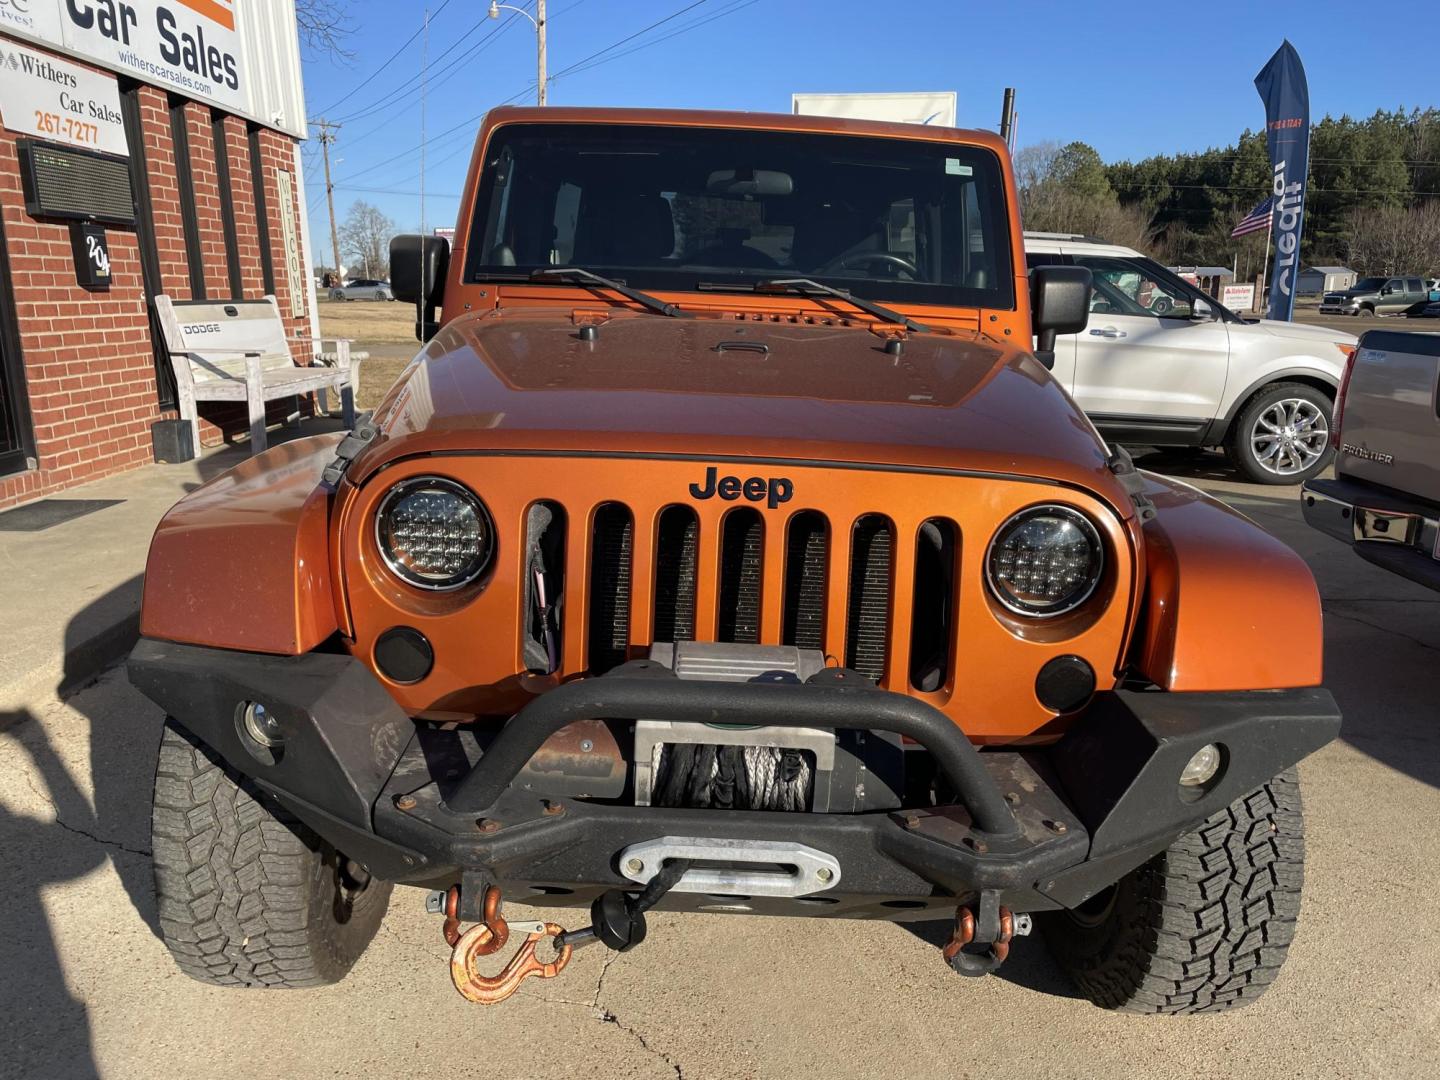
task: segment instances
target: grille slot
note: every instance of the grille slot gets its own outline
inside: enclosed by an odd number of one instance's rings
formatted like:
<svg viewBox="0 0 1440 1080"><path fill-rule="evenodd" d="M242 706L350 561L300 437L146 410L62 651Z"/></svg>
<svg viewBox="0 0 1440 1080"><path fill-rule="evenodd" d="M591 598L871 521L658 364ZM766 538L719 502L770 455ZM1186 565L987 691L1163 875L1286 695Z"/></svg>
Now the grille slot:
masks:
<svg viewBox="0 0 1440 1080"><path fill-rule="evenodd" d="M655 561L655 588L653 621L655 641L668 642L691 641L695 639L695 616L699 522L694 511L686 507L672 506L661 513L658 524Z"/></svg>
<svg viewBox="0 0 1440 1080"><path fill-rule="evenodd" d="M730 512L723 520L720 553L720 580L717 640L721 642L755 644L759 642L759 633L763 535L763 522L758 512L750 509L738 509Z"/></svg>
<svg viewBox="0 0 1440 1080"><path fill-rule="evenodd" d="M846 642L846 666L877 682L881 680L885 671L886 650L889 635L891 576L893 548L893 526L883 515L870 514L857 520L852 531L848 612Z"/></svg>
<svg viewBox="0 0 1440 1080"><path fill-rule="evenodd" d="M589 607L587 634L588 667L591 672L599 674L625 661L628 655L633 519L627 508L617 503L607 503L596 509L592 528L590 562Z"/></svg>
<svg viewBox="0 0 1440 1080"><path fill-rule="evenodd" d="M951 665L951 649L954 638L955 584L959 531L956 524L946 519L932 518L922 523L917 535L913 590L909 680L915 690L936 691L946 683Z"/></svg>
<svg viewBox="0 0 1440 1080"><path fill-rule="evenodd" d="M816 511L804 511L792 517L787 534L784 598L782 617L782 644L811 649L823 648L829 538L825 518Z"/></svg>
<svg viewBox="0 0 1440 1080"><path fill-rule="evenodd" d="M532 505L527 513L525 530L526 560L523 590L525 636L524 653L527 670L544 674L558 670L563 660L563 602L565 578L567 515L561 504L551 501L541 501Z"/></svg>

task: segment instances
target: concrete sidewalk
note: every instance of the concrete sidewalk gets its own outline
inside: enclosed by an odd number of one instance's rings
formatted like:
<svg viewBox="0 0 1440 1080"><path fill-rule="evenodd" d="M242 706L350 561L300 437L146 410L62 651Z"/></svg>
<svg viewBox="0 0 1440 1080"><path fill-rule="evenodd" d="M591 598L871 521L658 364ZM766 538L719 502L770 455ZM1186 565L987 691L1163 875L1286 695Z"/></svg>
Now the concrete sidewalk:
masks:
<svg viewBox="0 0 1440 1080"><path fill-rule="evenodd" d="M209 451L197 460L179 465L154 465L72 489L54 497L59 500L118 500L116 504L36 532L0 532L0 712L44 706L90 681L128 652L136 639L144 568L151 537L161 517L179 498L250 456L248 442ZM320 417L271 432L270 444L341 429L340 420Z"/></svg>

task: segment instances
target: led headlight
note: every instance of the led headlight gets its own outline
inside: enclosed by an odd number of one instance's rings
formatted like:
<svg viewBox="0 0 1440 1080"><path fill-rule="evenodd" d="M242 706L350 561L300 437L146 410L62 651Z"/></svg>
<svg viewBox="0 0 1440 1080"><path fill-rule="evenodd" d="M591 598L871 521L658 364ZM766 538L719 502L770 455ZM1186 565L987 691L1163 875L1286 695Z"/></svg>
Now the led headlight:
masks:
<svg viewBox="0 0 1440 1080"><path fill-rule="evenodd" d="M1081 605L1094 591L1103 570L1103 549L1097 529L1084 515L1066 506L1044 505L1026 509L1008 519L994 535L986 557L986 577L991 591L1003 606L1017 614L1041 618L1063 614Z"/></svg>
<svg viewBox="0 0 1440 1080"><path fill-rule="evenodd" d="M472 581L486 569L494 549L494 531L488 514L480 500L466 488L450 479L423 477L400 482L386 495L377 512L376 536L379 549L389 569L403 580L418 587L433 590L456 589Z"/></svg>

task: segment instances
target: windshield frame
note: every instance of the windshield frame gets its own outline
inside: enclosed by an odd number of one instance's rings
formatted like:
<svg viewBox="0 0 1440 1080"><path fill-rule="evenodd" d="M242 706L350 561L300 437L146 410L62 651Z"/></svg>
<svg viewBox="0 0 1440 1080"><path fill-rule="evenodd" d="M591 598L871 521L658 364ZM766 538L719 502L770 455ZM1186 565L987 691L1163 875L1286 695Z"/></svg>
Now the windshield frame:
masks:
<svg viewBox="0 0 1440 1080"><path fill-rule="evenodd" d="M1019 311L1009 177L997 152L986 144L968 141L765 128L718 128L681 123L592 122L552 121L528 118L497 124L485 138L469 219L464 265L460 269L461 285L510 284L527 280L533 270L575 265L650 292L702 294L701 282L746 287L778 277L806 276L859 297L903 308L934 307L1003 311ZM938 154L950 148L976 158L976 166L985 170L978 181L985 185L982 214L988 222L985 241L993 247L987 258L993 267L994 284L982 288L874 277L835 276L793 266L776 268L716 267L695 263L664 267L636 267L582 260L533 265L528 262L508 265L481 261L497 213L496 190L501 170L494 163L511 139L535 136L563 140L569 131L592 135L597 129L638 129L654 132L732 133L749 137L840 140L867 148L879 143L923 146ZM558 280L551 282L527 282L541 287L574 288L577 283Z"/></svg>

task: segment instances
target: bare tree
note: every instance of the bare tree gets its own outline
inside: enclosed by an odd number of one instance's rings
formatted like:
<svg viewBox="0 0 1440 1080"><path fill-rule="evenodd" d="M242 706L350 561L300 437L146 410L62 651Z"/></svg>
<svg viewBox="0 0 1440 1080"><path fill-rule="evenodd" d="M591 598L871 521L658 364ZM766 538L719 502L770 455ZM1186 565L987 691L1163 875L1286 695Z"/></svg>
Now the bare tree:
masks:
<svg viewBox="0 0 1440 1080"><path fill-rule="evenodd" d="M342 47L341 42L350 33L352 28L346 12L346 6L338 0L296 0L296 19L300 37L305 44L317 52L327 52L337 59L350 60L354 54Z"/></svg>
<svg viewBox="0 0 1440 1080"><path fill-rule="evenodd" d="M1363 274L1379 275L1418 274L1432 276L1440 272L1440 201L1432 201L1409 209L1390 207L1356 210L1350 215L1348 255L1350 266Z"/></svg>
<svg viewBox="0 0 1440 1080"><path fill-rule="evenodd" d="M395 222L376 207L364 201L356 201L351 207L338 231L342 256L350 264L351 276L370 278L386 278L389 272L388 261L389 242L398 230Z"/></svg>

